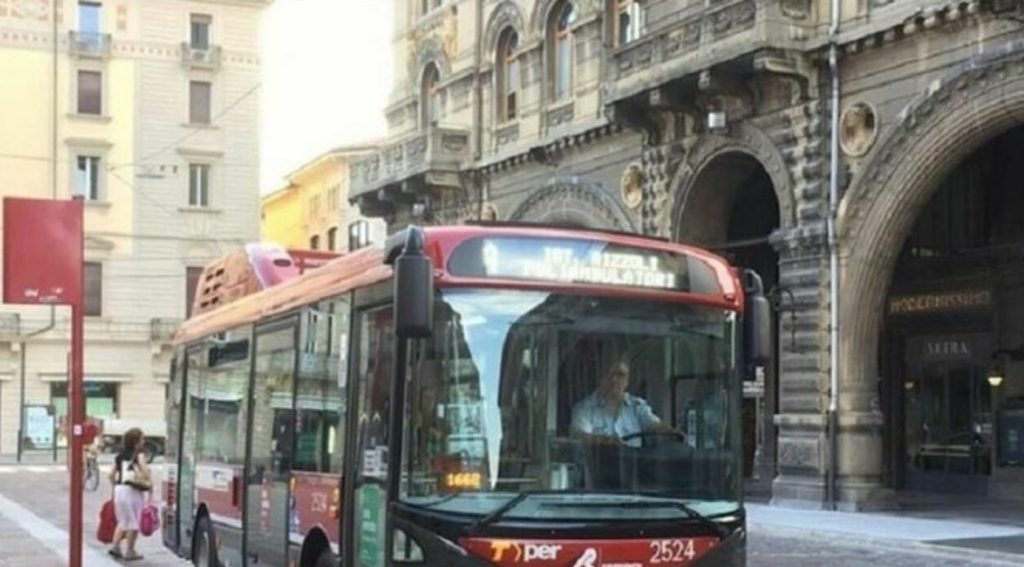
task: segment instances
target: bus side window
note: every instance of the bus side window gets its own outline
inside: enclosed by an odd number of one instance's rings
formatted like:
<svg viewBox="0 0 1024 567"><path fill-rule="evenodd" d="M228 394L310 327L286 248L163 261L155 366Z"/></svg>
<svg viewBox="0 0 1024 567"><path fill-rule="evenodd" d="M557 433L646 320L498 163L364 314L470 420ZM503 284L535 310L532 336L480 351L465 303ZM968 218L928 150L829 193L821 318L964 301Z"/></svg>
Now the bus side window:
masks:
<svg viewBox="0 0 1024 567"><path fill-rule="evenodd" d="M299 471L341 473L344 442L345 404L344 388L339 387L339 368L348 357L342 355L341 349L347 352L347 341L342 345L342 333L347 337L349 308L347 300L341 300L318 304L309 310L303 320L303 369L297 377L296 416L296 440L293 469Z"/></svg>

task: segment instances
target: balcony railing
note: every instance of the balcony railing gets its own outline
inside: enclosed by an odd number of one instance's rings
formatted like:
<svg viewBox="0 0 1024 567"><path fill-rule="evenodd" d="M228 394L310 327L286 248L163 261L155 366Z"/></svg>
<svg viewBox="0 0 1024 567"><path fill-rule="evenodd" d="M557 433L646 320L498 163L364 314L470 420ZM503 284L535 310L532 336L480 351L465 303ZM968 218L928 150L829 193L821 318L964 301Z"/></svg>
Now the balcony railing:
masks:
<svg viewBox="0 0 1024 567"><path fill-rule="evenodd" d="M386 145L377 153L352 163L350 169L351 197L355 198L378 191L388 186L422 175L428 176L436 180L445 178L445 174L454 175L459 171L461 164L469 159L469 134L467 130L442 127L432 127L426 132Z"/></svg>
<svg viewBox="0 0 1024 567"><path fill-rule="evenodd" d="M171 319L153 318L150 324L151 342L162 343L170 342L181 325L183 320L177 319Z"/></svg>
<svg viewBox="0 0 1024 567"><path fill-rule="evenodd" d="M111 51L111 35L107 33L70 31L69 40L69 52L76 57L105 59L110 57Z"/></svg>
<svg viewBox="0 0 1024 567"><path fill-rule="evenodd" d="M188 42L183 42L181 48L183 67L193 69L202 69L215 70L220 68L222 56L222 51L220 46L209 45L203 46L194 45Z"/></svg>

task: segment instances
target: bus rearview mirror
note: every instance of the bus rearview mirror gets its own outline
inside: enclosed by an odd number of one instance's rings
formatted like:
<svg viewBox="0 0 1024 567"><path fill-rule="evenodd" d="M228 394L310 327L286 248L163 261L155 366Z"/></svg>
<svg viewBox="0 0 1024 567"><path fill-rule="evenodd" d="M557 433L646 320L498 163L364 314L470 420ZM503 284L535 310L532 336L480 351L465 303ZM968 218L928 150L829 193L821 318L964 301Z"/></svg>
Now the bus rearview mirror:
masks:
<svg viewBox="0 0 1024 567"><path fill-rule="evenodd" d="M406 230L406 242L401 254L394 260L394 309L396 334L401 338L424 338L431 335L433 326L433 302L434 298L433 287L433 265L431 260L424 252L424 232L418 228L412 227Z"/></svg>
<svg viewBox="0 0 1024 567"><path fill-rule="evenodd" d="M745 297L744 332L744 349L748 366L763 366L768 364L773 356L772 307L764 292L761 278L755 272L747 270L744 274ZM752 372L747 378L754 379Z"/></svg>

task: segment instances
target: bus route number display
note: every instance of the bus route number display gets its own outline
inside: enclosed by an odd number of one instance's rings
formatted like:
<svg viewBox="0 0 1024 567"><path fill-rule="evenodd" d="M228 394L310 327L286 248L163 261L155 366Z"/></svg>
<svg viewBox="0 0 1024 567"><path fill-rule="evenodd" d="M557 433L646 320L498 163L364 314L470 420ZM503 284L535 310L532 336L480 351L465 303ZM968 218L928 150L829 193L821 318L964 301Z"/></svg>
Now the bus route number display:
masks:
<svg viewBox="0 0 1024 567"><path fill-rule="evenodd" d="M448 268L452 276L525 280L629 287L675 291L691 291L691 267L704 268L708 273L704 281L715 281L710 268L683 255L663 251L623 246L601 241L565 239L519 238L499 237L474 239L460 245L452 254Z"/></svg>

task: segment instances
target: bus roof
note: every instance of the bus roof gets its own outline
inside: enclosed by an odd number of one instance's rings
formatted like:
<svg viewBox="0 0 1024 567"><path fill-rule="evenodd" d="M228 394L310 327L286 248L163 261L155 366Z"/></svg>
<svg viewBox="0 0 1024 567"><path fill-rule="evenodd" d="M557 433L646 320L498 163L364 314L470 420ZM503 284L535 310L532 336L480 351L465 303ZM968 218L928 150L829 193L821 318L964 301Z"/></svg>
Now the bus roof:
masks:
<svg viewBox="0 0 1024 567"><path fill-rule="evenodd" d="M646 297L654 300L691 302L738 311L742 309L743 295L736 271L722 258L701 249L642 236L586 230L516 226L469 225L425 228L426 252L434 261L437 287L486 287L558 291L604 295ZM393 251L376 247L361 250L328 262L320 267L191 318L185 322L175 338L177 344L189 343L220 332L280 315L300 307L389 279L392 273L387 256L393 256ZM604 263L625 263L642 262L641 253L658 255L667 261L686 259L691 267L696 265L711 283L702 289L675 287L659 276L666 272L651 273L650 265L642 264L638 277L654 276L654 286L616 284L614 278L622 272L610 264L589 272L583 268L593 279L571 280L545 272L538 277L489 272L473 260L465 261L465 249L484 246L501 251L509 265L529 265L533 275L553 266L536 267L546 253L565 254L566 247L604 244L603 249L618 250L598 260ZM390 238L386 248L393 248L402 240L401 233ZM529 250L530 258L515 257L517 251ZM658 260L651 260L656 267Z"/></svg>

